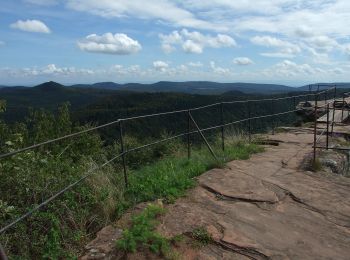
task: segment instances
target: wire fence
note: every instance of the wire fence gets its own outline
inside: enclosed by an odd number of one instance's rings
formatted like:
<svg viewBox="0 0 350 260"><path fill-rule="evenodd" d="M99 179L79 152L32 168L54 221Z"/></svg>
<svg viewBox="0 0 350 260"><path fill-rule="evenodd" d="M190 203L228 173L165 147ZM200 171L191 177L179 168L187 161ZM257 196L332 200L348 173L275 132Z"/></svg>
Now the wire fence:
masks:
<svg viewBox="0 0 350 260"><path fill-rule="evenodd" d="M340 122L343 122L344 119L344 112L347 112L348 114L345 118L348 118L350 111L350 110L345 99L346 97L350 97L350 92L343 93L341 97L337 99L336 96L336 92L335 92L332 100L325 100L325 104L321 106L318 106L319 94L315 94L315 103L314 112L315 116L314 127L314 131L313 154L313 162L315 163L317 159L317 153L316 149L323 149L330 150L328 149L345 150L350 150L350 148L338 147L329 147L329 137L332 137L334 132L334 126L336 122L335 117L336 111L341 111L341 115ZM326 123L325 121L326 126L319 131L318 127L318 119L317 115L321 108L326 116ZM326 138L324 146L320 145L319 144L323 136L327 137ZM330 113L333 116L330 119ZM337 105L338 102L341 102L341 104Z"/></svg>
<svg viewBox="0 0 350 260"><path fill-rule="evenodd" d="M80 178L59 191L32 208L23 215L0 228L0 235L12 228L17 224L32 215L33 213L42 209L48 204L76 186L94 174L100 169L106 166L119 158L122 158L124 180L126 187L128 184L128 175L126 161L126 156L131 153L162 143L170 141L179 138L185 138L187 143L188 157L191 157L191 148L190 137L196 133L205 144L212 155L216 160L218 159L215 153L204 134L206 132L212 130L219 129L221 134L221 142L222 150L225 150L225 128L234 125L246 122L248 125L247 133L250 141L253 134L251 124L253 120L279 117L283 115L292 114L304 110L303 107L297 109L297 102L304 100L305 102L310 101L314 96L315 108L315 129L314 152L314 160L316 155L317 140L316 135L317 118L316 117L318 110L317 103L318 99L321 95L325 95L325 101L327 100L330 93L334 93L333 98L333 103L335 102L336 94L336 87L332 87L319 92L319 85L314 93L309 87L309 93L307 94L273 98L230 101L215 103L189 109L178 110L144 115L122 118L111 122L56 138L39 143L0 155L0 159L7 158L26 151L31 150L67 139L76 138L83 134L98 130L113 125L118 125L119 130L120 148L120 153L103 163L90 169ZM152 142L139 146L126 149L124 141L124 124L129 121L132 121L163 116L169 116L175 114L184 114L187 119L187 127L186 131ZM218 108L220 112L219 124L202 128L198 124L193 115L194 112L209 108ZM283 101L286 100L292 100L293 109L286 111L261 115L253 115L253 112L259 112L252 109L253 103L266 102L271 102L272 111L276 111L276 101ZM245 104L247 109L247 116L242 119L225 122L224 113L226 105L231 105L234 104ZM0 258L4 260L6 256L0 244ZM272 121L272 133L276 126ZM330 102L327 102L327 110Z"/></svg>

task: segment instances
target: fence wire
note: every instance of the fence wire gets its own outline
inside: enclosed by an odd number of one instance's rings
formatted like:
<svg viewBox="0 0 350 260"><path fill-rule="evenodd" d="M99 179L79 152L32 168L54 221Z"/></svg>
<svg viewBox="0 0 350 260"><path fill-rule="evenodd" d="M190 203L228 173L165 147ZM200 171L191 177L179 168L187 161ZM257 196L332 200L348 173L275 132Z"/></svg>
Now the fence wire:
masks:
<svg viewBox="0 0 350 260"><path fill-rule="evenodd" d="M249 122L253 120L270 118L287 114L293 113L304 110L304 108L296 109L281 112L258 116L250 116L243 119L237 120L227 123L222 122L222 124L206 127L202 129L189 131L174 135L170 137L136 147L125 150L104 163L92 168L88 171L81 178L70 184L31 209L21 216L6 225L0 229L0 234L4 233L8 230L13 227L19 222L27 218L37 211L45 207L49 203L76 186L92 175L96 173L96 171L104 167L119 158L124 156L129 153L133 152L178 138L183 137L200 132L204 132L245 122ZM225 104L240 104L244 103L248 104L252 103L270 101L276 101L306 97L328 93L334 89L335 87L316 93L276 98L258 99L239 101L225 102L215 103L207 105L184 110L179 110L131 117L119 119L108 123L87 129L74 133L63 136L40 143L36 144L7 153L0 155L0 159L12 156L25 151L37 148L41 146L61 141L68 138L72 138L80 135L86 133L110 126L122 122L153 117L170 115L180 113L187 113L190 111L197 111L202 109L216 107Z"/></svg>

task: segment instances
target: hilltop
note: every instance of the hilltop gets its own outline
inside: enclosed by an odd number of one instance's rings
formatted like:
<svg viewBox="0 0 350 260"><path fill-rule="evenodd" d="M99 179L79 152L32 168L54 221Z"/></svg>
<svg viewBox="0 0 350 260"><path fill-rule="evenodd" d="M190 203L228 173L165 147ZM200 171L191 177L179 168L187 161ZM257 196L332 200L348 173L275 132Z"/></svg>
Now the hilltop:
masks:
<svg viewBox="0 0 350 260"><path fill-rule="evenodd" d="M178 92L196 94L221 94L233 90L240 91L244 93L269 93L267 94L281 93L295 91L295 88L289 87L284 85L270 84L244 83L222 83L206 81L191 81L181 82L161 81L155 83L149 84L133 83L119 84L111 82L97 83L89 85L73 85L70 87L75 87L111 89L126 90L130 91L145 92Z"/></svg>
<svg viewBox="0 0 350 260"><path fill-rule="evenodd" d="M239 91L244 93L269 94L283 93L295 91L298 89L289 86L278 84L270 84L248 83L239 82L233 83L222 83L206 81L187 81L183 82L161 81L154 83L128 83L120 84L112 82L101 82L90 84L84 84L64 85L51 81L32 87L35 88L51 89L64 87L69 88L89 89L112 90L127 91L140 92L177 92L193 94L222 94L229 91ZM11 87L1 86L0 88L11 88L15 89L19 87Z"/></svg>

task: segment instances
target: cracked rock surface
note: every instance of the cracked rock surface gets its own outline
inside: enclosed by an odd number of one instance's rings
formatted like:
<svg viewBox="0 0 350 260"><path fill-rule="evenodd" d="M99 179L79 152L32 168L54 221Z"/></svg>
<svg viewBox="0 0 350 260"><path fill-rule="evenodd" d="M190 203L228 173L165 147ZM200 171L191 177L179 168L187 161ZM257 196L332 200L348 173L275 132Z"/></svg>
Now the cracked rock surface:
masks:
<svg viewBox="0 0 350 260"><path fill-rule="evenodd" d="M294 133L280 133L270 137L279 142L279 146L267 146L265 152L253 155L249 160L239 160L228 163L226 168L210 170L199 177L197 187L189 191L186 197L180 198L173 204L167 206L167 212L162 218L158 230L162 235L170 238L182 234L188 235L195 229L200 227L205 228L212 238L211 242L205 246L195 248L189 242L180 251L182 259L340 259L350 259L350 179L342 176L304 171L301 166L305 158L311 154L313 134L301 131ZM103 237L109 236L112 240L121 235L119 230L109 228L104 230L105 235L98 235L96 243L99 252L94 252L95 246L93 242L89 244L90 255L83 259L120 259L115 252L115 248L106 246ZM148 259L153 257L141 255L129 259Z"/></svg>
<svg viewBox="0 0 350 260"><path fill-rule="evenodd" d="M188 233L199 227L205 227L212 236L214 242L206 247L215 248L218 253L213 257L213 249L209 250L205 247L191 256L185 256L186 259L224 259L228 252L235 253L226 259L246 259L246 257L256 259L349 259L350 255L350 179L340 176L333 176L303 171L300 167L304 157L311 152L312 135L305 133L294 134L290 133L282 133L272 137L283 142L278 146L267 147L264 153L253 155L249 160L235 161L228 163L228 167L224 169L214 169L202 175L198 179L199 186L190 191L187 197L180 199L174 204L168 207L168 211L157 230L167 237Z"/></svg>

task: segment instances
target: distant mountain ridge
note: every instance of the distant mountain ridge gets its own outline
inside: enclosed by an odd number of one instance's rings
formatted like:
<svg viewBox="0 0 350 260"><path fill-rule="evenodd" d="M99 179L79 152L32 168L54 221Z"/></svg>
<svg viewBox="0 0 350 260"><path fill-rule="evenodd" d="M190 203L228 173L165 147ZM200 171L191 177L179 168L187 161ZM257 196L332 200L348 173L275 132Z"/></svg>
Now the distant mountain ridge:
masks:
<svg viewBox="0 0 350 260"><path fill-rule="evenodd" d="M139 83L130 83L120 84L112 82L103 82L92 84L80 84L72 85L69 87L78 88L93 88L117 90L123 90L141 92L178 92L194 94L222 94L229 91L240 91L244 93L269 93L269 94L290 92L296 90L296 88L291 87L283 85L275 84L242 83L239 82L235 83L222 83L206 81L190 81L182 82L162 81L157 82L149 84Z"/></svg>
<svg viewBox="0 0 350 260"><path fill-rule="evenodd" d="M274 95L282 95L296 91L302 92L304 88L294 88L282 85L268 84L238 83L218 83L205 81L177 82L171 82L163 81L151 84L131 83L123 84L119 84L111 82L103 82L92 84L84 84L69 86L65 86L56 82L50 81L38 85L33 87L25 87L21 86L0 88L0 99L7 100L7 111L2 115L4 119L14 121L21 120L27 115L30 107L36 109L44 108L48 110L55 111L59 105L65 102L69 102L73 111L82 111L88 115L88 118L81 116L78 117L86 119L86 123L91 116L91 121L96 121L100 116L107 120L109 116L114 118L113 113L124 111L123 113L118 115L126 116L134 112L144 113L155 111L159 108L171 110L178 107L185 108L218 102L221 100L231 100L246 99L250 97L256 98L261 97L261 94L269 96ZM342 86L350 86L350 84L343 83ZM99 110L106 111L100 113Z"/></svg>
<svg viewBox="0 0 350 260"><path fill-rule="evenodd" d="M280 84L271 84L249 83L240 82L230 83L222 83L207 81L187 81L181 82L165 81L161 81L154 83L127 83L121 84L113 82L101 82L90 84L85 84L63 85L53 81L49 81L32 87L14 86L12 87L1 85L0 89L36 89L42 91L51 91L55 90L64 91L64 89L84 89L107 90L111 90L152 93L163 92L171 92L192 94L215 95L223 94L227 92L238 91L247 94L277 94L298 91L308 91L310 86L312 86L312 90L316 90L318 88L322 90L330 86L335 85L339 88L350 88L350 83L345 82L333 83L316 83L299 87L292 87Z"/></svg>

